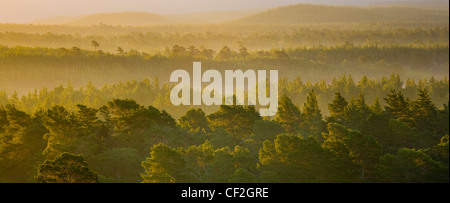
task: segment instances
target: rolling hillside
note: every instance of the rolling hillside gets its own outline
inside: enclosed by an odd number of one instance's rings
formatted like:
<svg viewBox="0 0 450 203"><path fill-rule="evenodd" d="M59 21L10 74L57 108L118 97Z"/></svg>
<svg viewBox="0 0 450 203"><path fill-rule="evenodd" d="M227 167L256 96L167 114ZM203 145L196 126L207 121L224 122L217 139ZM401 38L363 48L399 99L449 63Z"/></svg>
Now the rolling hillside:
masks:
<svg viewBox="0 0 450 203"><path fill-rule="evenodd" d="M327 6L306 4L300 4L289 6L276 8L234 21L234 23L241 23L276 24L319 23L351 23L374 22L440 22L448 22L448 11L440 10L432 10L407 7L371 7L367 8L355 7Z"/></svg>
<svg viewBox="0 0 450 203"><path fill-rule="evenodd" d="M222 23L240 19L246 17L259 13L266 9L253 9L251 10L244 10L224 11L220 11L204 12L198 13L178 14L174 14L162 15L167 18L174 23L179 24L201 24Z"/></svg>
<svg viewBox="0 0 450 203"><path fill-rule="evenodd" d="M392 1L377 1L370 4L372 6L401 6L406 7L404 6L411 7L423 8L430 9L437 9L448 10L449 8L449 1L447 0L410 0L396 1L390 0Z"/></svg>
<svg viewBox="0 0 450 203"><path fill-rule="evenodd" d="M94 24L99 24L101 23L109 25L135 26L142 26L158 24L167 24L171 22L170 20L163 16L156 14L141 12L125 12L123 13L108 13L96 14L82 17L72 21L66 22L65 24L71 25L84 26L88 26Z"/></svg>
<svg viewBox="0 0 450 203"><path fill-rule="evenodd" d="M89 26L95 24L100 24L128 26L140 26L170 24L209 24L230 22L232 23L255 24L300 24L323 23L354 23L377 22L448 22L449 16L448 10L430 9L424 9L411 7L393 6L356 7L344 6L331 6L307 4L298 4L263 11L259 9L247 10L225 11L218 11L198 13L182 14L166 14L166 15L141 12L103 13L91 15L70 17L67 16L38 20L31 22L33 24L60 24L82 26Z"/></svg>
<svg viewBox="0 0 450 203"><path fill-rule="evenodd" d="M101 23L111 25L134 26L141 26L159 24L206 24L223 23L236 20L256 14L265 10L261 9L253 9L251 10L221 11L204 12L198 13L176 14L155 14L143 12L113 13L106 13L82 16L62 16L31 21L30 24L55 25L59 25L63 24L70 25L88 26L93 24L97 24Z"/></svg>

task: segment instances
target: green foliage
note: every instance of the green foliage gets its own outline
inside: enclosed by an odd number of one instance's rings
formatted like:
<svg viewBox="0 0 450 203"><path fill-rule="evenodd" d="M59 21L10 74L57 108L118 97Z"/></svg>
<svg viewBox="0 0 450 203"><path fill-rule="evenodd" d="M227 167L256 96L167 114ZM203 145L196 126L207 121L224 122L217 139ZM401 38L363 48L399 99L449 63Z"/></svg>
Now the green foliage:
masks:
<svg viewBox="0 0 450 203"><path fill-rule="evenodd" d="M336 91L334 100L328 105L329 113L330 111L330 115L327 119L329 123L330 122L343 123L344 119L344 114L348 104L345 98L341 96L341 93Z"/></svg>
<svg viewBox="0 0 450 203"><path fill-rule="evenodd" d="M91 167L96 169L104 178L108 178L110 182L128 183L133 182L140 182L142 179L139 174L143 172L143 169L140 164L144 159L139 155L138 150L132 148L110 148L101 153L96 155L91 162Z"/></svg>
<svg viewBox="0 0 450 203"><path fill-rule="evenodd" d="M405 98L401 91L400 90L397 94L395 90L391 90L391 93L386 96L385 100L388 105L389 106L385 106L385 109L388 116L392 118L397 119L403 122L410 124L412 124L411 111L410 104Z"/></svg>
<svg viewBox="0 0 450 203"><path fill-rule="evenodd" d="M376 98L371 107L370 107L372 112L378 114L380 114L383 110L380 103L379 97L376 97Z"/></svg>
<svg viewBox="0 0 450 203"><path fill-rule="evenodd" d="M358 8L308 5L298 5L273 9L232 23L205 25L164 25L125 27L104 24L88 26L0 24L0 182L33 182L35 177L38 182L172 182L216 183L249 182L448 182L449 86L448 76L449 52L448 12L408 8ZM223 72L230 69L279 70L279 107L277 116L262 118L258 113L259 106L182 106L174 108L170 100L171 83L166 80L175 69L189 69L194 61L201 61L203 67ZM113 23L121 24L132 16L141 18L132 22L137 25L154 20L163 22L167 19L140 13L127 13ZM80 20L80 24L104 17L111 18L107 13Z"/></svg>
<svg viewBox="0 0 450 203"><path fill-rule="evenodd" d="M415 127L419 130L422 131L428 130L429 131L436 131L438 122L437 119L439 119L437 109L436 107L431 100L431 98L428 94L426 90L422 90L418 89L419 92L417 101L414 101L412 105L412 112L415 123Z"/></svg>
<svg viewBox="0 0 450 203"><path fill-rule="evenodd" d="M162 82L166 83L175 69L191 67L193 61L202 61L204 67L214 68L222 72L230 68L246 70L257 68L261 70L279 70L280 76L294 81L300 74L304 80L317 81L317 85L313 84L305 88L293 89L289 92L302 91L308 92L315 88L318 98L322 98L321 93L333 94L338 91L347 99L364 93L368 101L373 101L376 96L382 96L381 92L375 90L381 89L384 94L392 89L399 90L403 87L394 82L396 78L389 78L371 81L367 80L360 84L345 85L343 89L332 89L328 92L322 91L328 87L322 84L322 80L327 83L344 74L352 74L353 79L360 79L366 76L372 78L381 78L394 72L405 78L417 80L406 87L412 92L402 92L409 97L416 96L416 89L422 88L417 85L427 85L425 81L415 84L419 80L436 75L448 76L447 68L448 60L448 45L444 44L421 47L413 46L372 46L350 47L343 46L321 47L309 47L276 48L268 50L249 49L247 57L242 57L236 53L222 59L211 49L203 49L189 45L184 47L172 45L177 49L168 49L167 53L152 53L133 51L127 51L122 54L116 54L117 45L109 52L104 53L89 51L91 47L80 49L71 44L65 48L20 47L14 46L10 47L0 46L0 87L11 97L16 90L19 97L13 99L22 99L19 95L26 95L28 99L26 105L33 112L41 107L46 108L62 102L76 104L81 103L88 106L97 105L102 105L113 99L133 99L142 104L163 107L152 103L158 101L159 105L164 103L169 94L165 90L171 86L166 87L153 85L150 81L145 81L147 77L156 77L163 78ZM425 66L414 65L409 60L412 53L421 52L432 60ZM49 89L40 91L41 87L58 88L60 94L45 100L36 101L41 94L51 93ZM61 84L71 80L72 87L83 87L83 91L59 89ZM363 64L356 60L361 55L371 55L371 60ZM446 96L444 91L429 91L431 96L434 101L438 99L432 95ZM433 81L434 85L439 85L438 89L445 89L445 81ZM104 84L115 84L119 81L130 81L117 84L115 89ZM180 116L193 106L182 110L176 117ZM4 103L5 97L0 92L0 103ZM152 90L148 97L144 97L142 93ZM75 100L70 97L71 93L80 96ZM448 101L441 100L435 105L440 106ZM288 96L294 101L298 101L290 92ZM337 78L332 88L340 82ZM106 96L97 96L100 91ZM323 102L321 109L326 110ZM228 48L234 53L233 48ZM191 51L185 47L191 47Z"/></svg>
<svg viewBox="0 0 450 203"><path fill-rule="evenodd" d="M258 178L253 174L245 169L239 168L239 170L238 168L234 174L233 174L229 180L230 183L253 183L258 182Z"/></svg>
<svg viewBox="0 0 450 203"><path fill-rule="evenodd" d="M242 141L250 137L253 129L254 122L261 119L260 115L256 110L254 106L245 106L231 105L233 106L222 105L218 111L208 116L208 120L210 121L212 128L223 127L229 134L233 135L234 139L238 141Z"/></svg>
<svg viewBox="0 0 450 203"><path fill-rule="evenodd" d="M435 146L431 148L424 150L424 152L428 155L434 160L438 161L442 163L448 167L449 165L449 135L446 135L441 138L441 142Z"/></svg>
<svg viewBox="0 0 450 203"><path fill-rule="evenodd" d="M181 117L180 116L179 122L180 126L189 130L201 130L205 132L209 132L211 131L208 125L208 120L207 120L205 112L202 111L204 110L198 109L192 109L188 111L187 111L185 115Z"/></svg>
<svg viewBox="0 0 450 203"><path fill-rule="evenodd" d="M172 47L177 44L186 47L193 46L200 47L200 52L204 51L200 46L212 48L218 52L225 45L238 50L244 41L246 48L251 50L260 49L268 50L273 48L292 47L304 47L345 45L349 46L380 45L424 45L448 43L448 17L446 22L399 22L395 22L355 23L347 24L337 23L292 25L280 24L273 25L261 24L246 25L232 24L198 25L168 25L140 27L127 27L102 25L82 26L54 25L4 24L0 25L0 44L13 47L17 46L65 48L77 47L83 49L92 49L90 42L94 40L100 41L103 50L109 52L116 52L117 47L122 47L128 55L128 50L133 49L140 53L149 49L163 50L167 47ZM415 52L415 57L408 56L407 61L423 61L429 57L421 52ZM357 56L354 60L358 60L360 56L373 56L365 53ZM376 58L370 57L369 61ZM304 13L296 13L297 16ZM425 57L418 58L421 55Z"/></svg>
<svg viewBox="0 0 450 203"><path fill-rule="evenodd" d="M217 59L222 60L228 60L232 59L235 55L237 55L236 53L232 51L229 47L226 46L225 45L217 55Z"/></svg>
<svg viewBox="0 0 450 203"><path fill-rule="evenodd" d="M300 111L297 106L295 106L292 102L290 98L283 94L279 99L279 104L277 113L274 120L280 123L286 130L286 132L291 133L298 133L300 129L301 119L301 115Z"/></svg>
<svg viewBox="0 0 450 203"><path fill-rule="evenodd" d="M214 147L215 148L220 148L229 147L234 148L237 144L238 142L234 139L233 135L229 134L223 127L218 127L220 128L215 128L210 138L211 143Z"/></svg>
<svg viewBox="0 0 450 203"><path fill-rule="evenodd" d="M147 160L141 163L145 170L145 174L142 174L143 182L146 183L157 183L155 182L163 183L184 182L187 175L185 171L186 162L183 158L182 154L177 150L171 148L161 143L152 147L150 155L152 157L145 159Z"/></svg>
<svg viewBox="0 0 450 203"><path fill-rule="evenodd" d="M417 92L410 89L415 86L410 82L405 92L417 93L413 100L394 90L385 96L386 108L381 108L382 102L376 99L372 106L367 105L365 94L356 94L348 103L345 97L362 90L375 98L379 95L372 92L389 87L402 87L402 82L394 75L380 83L364 78L355 84L350 77L341 77L328 87L320 83L313 85L296 80L290 83L282 80L280 85L286 93L281 95L278 115L273 118L261 118L254 106L222 106L214 112L208 114L200 108L188 110L176 121L169 113L151 106L146 107L131 99L113 99L95 107L79 103L71 110L59 105L52 105L31 115L11 104L0 106L0 182L32 182L40 163L45 160L57 159L63 153L78 154L84 157L81 165L89 163L90 168L98 173L96 181L109 182L215 182L220 183L235 182L448 182L448 149L448 105L438 109L433 101L433 95L427 92L441 92L440 81L432 80ZM85 89L77 90L70 86L57 88L53 92L64 95L64 101L83 92L95 92L100 95L104 92L115 91L114 95L125 94L107 87L98 90L90 86ZM123 88L135 91L168 91L154 88L160 85L156 78L153 83L147 81L112 86L119 89ZM27 99L13 94L7 101L23 107ZM327 98L329 102L330 116L323 118L321 109L326 106L319 103ZM286 94L295 94L296 101L303 101L302 112ZM46 181L55 181L55 172L49 172L51 177ZM46 89L42 95L49 99L51 94ZM298 97L300 92L306 93L304 98ZM342 89L346 94L331 91ZM70 107L74 102L65 105ZM46 161L47 165L54 162Z"/></svg>
<svg viewBox="0 0 450 203"><path fill-rule="evenodd" d="M250 182L258 182L257 176L251 172L256 170L256 165L247 148L237 146L232 151L228 148L214 149L207 139L203 144L197 146L193 145L186 148L172 148L162 144L155 145L151 150L150 157L145 161L141 163L145 170L145 174L141 174L145 183L156 182L166 182L170 183L195 182L201 183L210 182L226 183L227 182L239 182L243 181Z"/></svg>
<svg viewBox="0 0 450 203"><path fill-rule="evenodd" d="M361 126L361 122L365 120L366 117L372 113L372 111L365 101L365 96L361 94L360 94L357 99L353 98L345 109L344 112L344 124L354 129L359 129L358 126Z"/></svg>
<svg viewBox="0 0 450 203"><path fill-rule="evenodd" d="M345 127L336 123L329 123L328 128L329 134L325 135L324 148L328 149L332 151L337 155L344 158L348 158L352 160L356 163L361 165L361 179L370 178L371 172L374 171L375 167L378 162L378 158L382 155L382 151L381 147L378 143L372 136L368 135L364 135L357 131L352 130Z"/></svg>
<svg viewBox="0 0 450 203"><path fill-rule="evenodd" d="M33 118L24 112L18 110L12 105L7 105L5 108L0 106L0 172L0 182L32 182L39 163L42 162L42 151L45 149L46 145L43 135L49 131L45 128L39 118Z"/></svg>
<svg viewBox="0 0 450 203"><path fill-rule="evenodd" d="M410 183L415 183L438 182L448 183L449 179L448 173L449 169L448 167L441 163L432 159L427 155L421 151L417 151L413 149L399 149L395 155L387 154L380 158L380 162L377 167L377 174L379 177L379 181L385 182Z"/></svg>
<svg viewBox="0 0 450 203"><path fill-rule="evenodd" d="M263 147L263 142L267 140L272 141L276 138L277 135L285 133L285 128L278 122L277 122L270 120L258 120L260 121L256 121L253 130L252 136L247 140L246 141L244 145L245 147L249 148L250 152L253 157L257 158L258 156L259 149Z"/></svg>
<svg viewBox="0 0 450 203"><path fill-rule="evenodd" d="M98 183L98 176L94 172L90 171L87 165L82 156L67 153L63 153L57 157L53 160L47 160L41 165L39 167L38 173L36 177L36 182L41 183Z"/></svg>
<svg viewBox="0 0 450 203"><path fill-rule="evenodd" d="M259 161L261 164L260 170L266 175L276 173L276 179L270 179L264 178L263 181L297 182L319 182L340 181L349 182L354 181L356 176L355 171L355 166L348 162L336 161L339 159L334 154L323 148L313 137L305 138L288 134L280 134L273 142L266 140L259 153ZM344 171L337 170L336 166L342 168L346 167ZM335 178L340 178L340 180L336 180Z"/></svg>
<svg viewBox="0 0 450 203"><path fill-rule="evenodd" d="M314 89L306 96L306 101L303 106L301 128L305 135L310 136L310 135L315 137L318 139L322 138L321 137L321 133L325 131L325 124L323 121L322 115L318 105L318 102L316 96L315 90Z"/></svg>

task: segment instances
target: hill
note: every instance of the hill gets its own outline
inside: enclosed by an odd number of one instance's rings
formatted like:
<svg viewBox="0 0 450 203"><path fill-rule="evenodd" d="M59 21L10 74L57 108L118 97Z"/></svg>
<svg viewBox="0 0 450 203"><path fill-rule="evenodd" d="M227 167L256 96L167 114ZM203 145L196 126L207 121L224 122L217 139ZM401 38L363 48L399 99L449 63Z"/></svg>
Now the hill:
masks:
<svg viewBox="0 0 450 203"><path fill-rule="evenodd" d="M174 23L181 24L200 24L221 23L228 22L234 20L236 20L256 14L266 9L254 9L250 10L239 10L221 11L203 12L199 13L177 14L163 15Z"/></svg>
<svg viewBox="0 0 450 203"><path fill-rule="evenodd" d="M435 10L406 7L366 7L368 8L358 7L326 6L320 5L302 4L276 8L234 21L234 23L246 23L269 24L291 24L314 23L352 23L375 22L448 22L448 11L442 10Z"/></svg>
<svg viewBox="0 0 450 203"><path fill-rule="evenodd" d="M122 13L104 13L85 16L72 21L66 22L65 24L71 25L84 26L88 26L94 24L99 24L101 23L109 25L133 26L142 26L158 24L168 24L172 22L165 17L160 15L156 14L141 12L124 12Z"/></svg>
<svg viewBox="0 0 450 203"><path fill-rule="evenodd" d="M449 8L449 1L447 0L409 0L405 1L379 1L371 3L370 5L375 6L399 6L406 7L404 6L410 7L414 7L430 9L437 9L448 10Z"/></svg>
<svg viewBox="0 0 450 203"><path fill-rule="evenodd" d="M62 16L31 21L30 24L55 25L62 24L84 26L88 26L94 24L99 24L101 23L111 25L134 26L141 26L159 24L207 24L222 23L240 19L263 11L263 9L254 9L250 10L220 11L194 13L180 14L155 14L143 12L113 13L106 13L83 16Z"/></svg>

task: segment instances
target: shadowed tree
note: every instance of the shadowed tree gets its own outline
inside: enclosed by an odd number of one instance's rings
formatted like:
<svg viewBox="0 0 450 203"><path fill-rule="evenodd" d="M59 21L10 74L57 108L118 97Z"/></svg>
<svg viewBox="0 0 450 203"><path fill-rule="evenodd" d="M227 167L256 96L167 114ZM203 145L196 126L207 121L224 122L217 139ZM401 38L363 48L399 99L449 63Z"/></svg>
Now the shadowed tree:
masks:
<svg viewBox="0 0 450 203"><path fill-rule="evenodd" d="M412 107L413 105L413 110L412 112L414 119L416 127L419 131L424 131L426 130L434 132L437 126L436 127L438 116L438 112L436 107L431 100L430 96L429 96L427 91L424 89L419 89L418 92L418 98L417 100L413 102Z"/></svg>
<svg viewBox="0 0 450 203"><path fill-rule="evenodd" d="M47 160L39 167L37 176L36 177L36 182L41 183L98 183L98 176L94 172L90 171L87 164L84 160L82 156L67 153L63 153L54 160Z"/></svg>
<svg viewBox="0 0 450 203"><path fill-rule="evenodd" d="M382 155L382 149L378 142L370 135L364 135L359 132L354 130L348 129L346 127L336 123L328 123L328 129L329 133L324 135L325 139L323 147L328 149L332 151L341 157L347 157L351 159L356 163L361 165L361 178L363 179L373 171L374 171L375 167L378 162L378 158Z"/></svg>
<svg viewBox="0 0 450 203"><path fill-rule="evenodd" d="M318 106L318 103L315 90L312 90L307 96L306 101L303 106L303 110L302 115L304 120L303 121L301 125L302 131L308 134L305 136L307 136L311 135L320 140L322 137L322 132L324 132L326 128L325 122L322 119L322 115L320 110Z"/></svg>
<svg viewBox="0 0 450 203"><path fill-rule="evenodd" d="M233 52L228 46L224 46L221 50L217 55L216 58L220 60L228 60L232 58L233 56Z"/></svg>
<svg viewBox="0 0 450 203"><path fill-rule="evenodd" d="M379 97L377 96L373 103L370 107L370 109L371 109L373 113L375 113L379 114L383 112L383 110L379 100Z"/></svg>
<svg viewBox="0 0 450 203"><path fill-rule="evenodd" d="M290 98L283 94L279 100L279 104L278 111L274 119L276 121L280 123L285 129L287 133L298 133L300 128L301 120L301 114L299 108L293 104L292 100Z"/></svg>
<svg viewBox="0 0 450 203"><path fill-rule="evenodd" d="M203 110L199 109L191 109L183 116L179 119L179 122L180 126L189 130L195 130L197 129L202 130L206 132L210 132L210 130L208 126L208 121Z"/></svg>
<svg viewBox="0 0 450 203"><path fill-rule="evenodd" d="M372 112L369 106L366 104L364 95L360 94L357 99L352 99L345 110L345 125L353 129L355 129L359 130L361 125L361 122L365 120Z"/></svg>
<svg viewBox="0 0 450 203"><path fill-rule="evenodd" d="M234 139L238 141L243 141L248 138L249 138L253 130L254 124L256 120L262 120L259 114L256 110L254 106L222 105L217 112L213 113L208 116L209 121L212 128L223 127L229 134L233 135Z"/></svg>
<svg viewBox="0 0 450 203"><path fill-rule="evenodd" d="M92 41L91 42L91 46L93 46L95 50L95 52L97 52L97 48L100 46L98 42L94 40Z"/></svg>
<svg viewBox="0 0 450 203"><path fill-rule="evenodd" d="M246 47L242 45L240 45L239 48L239 57L242 58L247 58L249 55L248 51Z"/></svg>
<svg viewBox="0 0 450 203"><path fill-rule="evenodd" d="M383 99L387 102L387 106L385 106L385 111L387 115L391 118L397 119L412 126L413 121L411 115L410 105L408 101L405 98L401 91L397 92L393 89L390 94L387 94L387 97Z"/></svg>
<svg viewBox="0 0 450 203"><path fill-rule="evenodd" d="M117 50L118 53L121 57L123 55L124 51L121 47L118 47Z"/></svg>
<svg viewBox="0 0 450 203"><path fill-rule="evenodd" d="M80 56L82 51L81 50L80 48L76 47L72 47L70 50L70 55L76 57Z"/></svg>
<svg viewBox="0 0 450 203"><path fill-rule="evenodd" d="M344 118L345 110L348 104L345 98L341 96L341 93L336 91L334 101L333 99L332 103L328 104L328 108L330 112L330 116L327 119L328 122L334 122L341 123L342 125Z"/></svg>
<svg viewBox="0 0 450 203"><path fill-rule="evenodd" d="M280 134L273 142L266 140L259 152L259 161L261 165L259 169L262 173L266 173L276 174L277 179L282 182L287 183L328 182L349 182L353 181L356 174L356 166L351 162L347 160L341 159L323 147L311 136L307 138L299 136L287 134ZM274 181L264 177L263 181Z"/></svg>
<svg viewBox="0 0 450 203"><path fill-rule="evenodd" d="M182 153L179 151L161 143L160 144L153 146L150 153L150 158L148 158L142 162L142 165L145 170L145 174L141 174L143 179L143 183L164 183L185 182L187 177L186 164Z"/></svg>
<svg viewBox="0 0 450 203"><path fill-rule="evenodd" d="M440 162L434 160L421 151L403 148L398 150L396 154L387 154L381 157L379 163L376 168L377 176L379 182L413 183L428 183L435 182L448 183L449 179L449 168Z"/></svg>

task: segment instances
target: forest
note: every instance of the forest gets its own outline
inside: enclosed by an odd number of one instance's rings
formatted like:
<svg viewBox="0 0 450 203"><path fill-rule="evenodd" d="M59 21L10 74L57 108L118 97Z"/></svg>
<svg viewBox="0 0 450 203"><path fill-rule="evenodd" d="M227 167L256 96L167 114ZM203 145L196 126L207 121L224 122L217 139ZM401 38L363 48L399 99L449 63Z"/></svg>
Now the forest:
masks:
<svg viewBox="0 0 450 203"><path fill-rule="evenodd" d="M349 44L340 46L307 48L303 47L262 50L251 50L242 45L236 50L225 46L217 50L192 46L186 47L178 45L165 49L162 53L154 54L132 50L126 51L118 46L116 53L81 49L77 47L68 48L14 47L0 46L0 87L11 95L15 91L21 95L26 94L30 91L46 87L53 87L70 82L73 86L78 88L91 84L97 87L134 80L139 81L148 78L158 77L161 82L167 83L171 72L177 69L192 69L192 62L199 61L208 69L215 69L221 71L229 69L279 70L281 76L293 81L299 77L305 81L331 83L334 78L344 75L350 75L357 81L365 76L374 80L395 73L406 79L413 79L417 81L429 78L443 79L448 76L448 44L421 46L357 46Z"/></svg>
<svg viewBox="0 0 450 203"><path fill-rule="evenodd" d="M0 183L297 183L449 183L449 41L448 10L389 7L362 8L298 5L271 9L240 18L218 23L204 24L184 24L168 23L172 17L147 13L98 14L80 18L79 24L28 24L0 23ZM193 62L201 62L204 69L227 70L279 70L278 113L272 117L262 117L257 111L261 106L234 105L212 106L200 105L174 106L170 100L170 91L175 84L168 81L173 70L182 69L191 72ZM136 16L144 18L134 24L125 24Z"/></svg>
<svg viewBox="0 0 450 203"><path fill-rule="evenodd" d="M338 46L349 44L357 46L372 46L413 45L417 46L439 44L448 44L448 22L438 22L403 22L334 23L308 24L297 25L287 24L219 24L197 25L158 25L134 27L126 26L115 26L104 24L97 24L89 26L45 25L0 24L0 44L7 46L28 46L32 47L69 48L75 47L94 50L90 43L93 39L100 43L100 49L106 52L116 53L117 47L121 47L125 50L133 50L155 54L163 51L167 47L171 48L175 45L187 47L191 46L202 47L219 50L224 46L228 46L233 49L238 49L241 44L252 50L264 50L301 47Z"/></svg>
<svg viewBox="0 0 450 203"><path fill-rule="evenodd" d="M76 104L76 110L71 111L59 105L54 105L30 114L18 109L12 101L0 108L0 155L1 182L82 182L211 183L218 182L222 183L333 182L448 182L449 160L449 115L448 102L439 108L434 104L427 88L417 89L416 98L412 100L404 95L402 90L391 89L382 99L376 99L370 106L363 93L349 100L335 90L333 99L328 103L329 116L323 116L315 88L307 92L305 101L301 106L295 105L291 98L284 94L280 96L278 114L273 118L262 118L253 106L220 106L215 112L207 114L200 108L189 109L178 119L174 119L167 111L158 109L153 106L144 106L131 99L112 99L98 109L81 104Z"/></svg>

